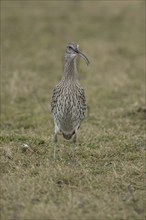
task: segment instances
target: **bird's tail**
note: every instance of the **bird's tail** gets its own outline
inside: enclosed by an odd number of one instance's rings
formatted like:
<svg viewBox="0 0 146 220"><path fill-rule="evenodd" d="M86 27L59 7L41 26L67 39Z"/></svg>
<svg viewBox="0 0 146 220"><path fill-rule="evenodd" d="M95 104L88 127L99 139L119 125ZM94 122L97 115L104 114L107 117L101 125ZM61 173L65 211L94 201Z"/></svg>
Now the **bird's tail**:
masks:
<svg viewBox="0 0 146 220"><path fill-rule="evenodd" d="M74 133L65 134L67 133L62 133L64 138L67 140L70 140L75 133L75 131L72 132Z"/></svg>

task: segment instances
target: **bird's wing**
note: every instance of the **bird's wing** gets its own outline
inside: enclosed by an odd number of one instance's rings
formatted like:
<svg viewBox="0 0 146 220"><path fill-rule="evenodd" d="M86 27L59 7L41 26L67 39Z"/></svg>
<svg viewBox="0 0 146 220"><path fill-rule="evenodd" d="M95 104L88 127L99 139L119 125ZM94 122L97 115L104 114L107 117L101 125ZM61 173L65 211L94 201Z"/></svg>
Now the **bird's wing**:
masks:
<svg viewBox="0 0 146 220"><path fill-rule="evenodd" d="M87 108L86 102L85 93L83 88L81 88L77 91L80 91L78 93L80 101L80 107L82 111L84 116L85 116L85 115Z"/></svg>
<svg viewBox="0 0 146 220"><path fill-rule="evenodd" d="M51 102L51 112L53 112L56 106L57 102L57 96L58 98L57 92L58 94L57 89L57 85L53 90L53 92Z"/></svg>

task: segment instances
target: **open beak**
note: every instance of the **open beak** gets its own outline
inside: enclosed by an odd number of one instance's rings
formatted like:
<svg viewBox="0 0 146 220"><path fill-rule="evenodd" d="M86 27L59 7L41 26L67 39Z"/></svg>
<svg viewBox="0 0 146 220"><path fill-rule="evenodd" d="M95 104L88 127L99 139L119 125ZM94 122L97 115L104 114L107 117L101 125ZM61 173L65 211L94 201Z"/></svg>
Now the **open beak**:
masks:
<svg viewBox="0 0 146 220"><path fill-rule="evenodd" d="M89 61L89 60L86 55L81 52L82 51L76 50L74 51L79 54L85 61L87 64L88 66L90 62Z"/></svg>

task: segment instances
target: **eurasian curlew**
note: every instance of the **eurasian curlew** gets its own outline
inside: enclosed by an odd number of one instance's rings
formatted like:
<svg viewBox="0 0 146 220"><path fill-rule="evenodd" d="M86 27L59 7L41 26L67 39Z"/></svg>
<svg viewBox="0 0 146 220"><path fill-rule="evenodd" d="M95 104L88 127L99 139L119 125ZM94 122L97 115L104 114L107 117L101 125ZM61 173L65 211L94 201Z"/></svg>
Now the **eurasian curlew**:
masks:
<svg viewBox="0 0 146 220"><path fill-rule="evenodd" d="M52 98L51 105L52 111L54 118L55 129L54 140L54 160L56 160L56 154L57 136L60 131L62 133L64 138L68 140L72 138L73 136L73 152L76 145L77 137L77 132L79 128L81 123L85 116L86 110L87 109L85 96L83 88L80 85L77 74L76 61L77 56L81 56L86 62L88 66L89 62L89 61L85 54L82 53L79 49L79 45L78 45L74 43L69 43L66 48L65 55L65 60L64 71L62 79L58 85L54 88Z"/></svg>

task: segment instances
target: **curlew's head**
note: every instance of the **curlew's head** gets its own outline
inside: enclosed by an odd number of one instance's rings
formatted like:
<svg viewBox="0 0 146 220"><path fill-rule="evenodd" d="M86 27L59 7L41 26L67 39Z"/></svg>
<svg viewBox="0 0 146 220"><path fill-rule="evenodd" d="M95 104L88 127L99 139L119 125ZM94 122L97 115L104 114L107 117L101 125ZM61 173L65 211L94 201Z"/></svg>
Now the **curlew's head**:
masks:
<svg viewBox="0 0 146 220"><path fill-rule="evenodd" d="M78 45L74 43L68 43L66 49L65 56L65 60L70 62L71 61L75 59L78 55L81 56L86 62L88 66L89 62L89 61L85 54L82 53L79 49L79 45Z"/></svg>

